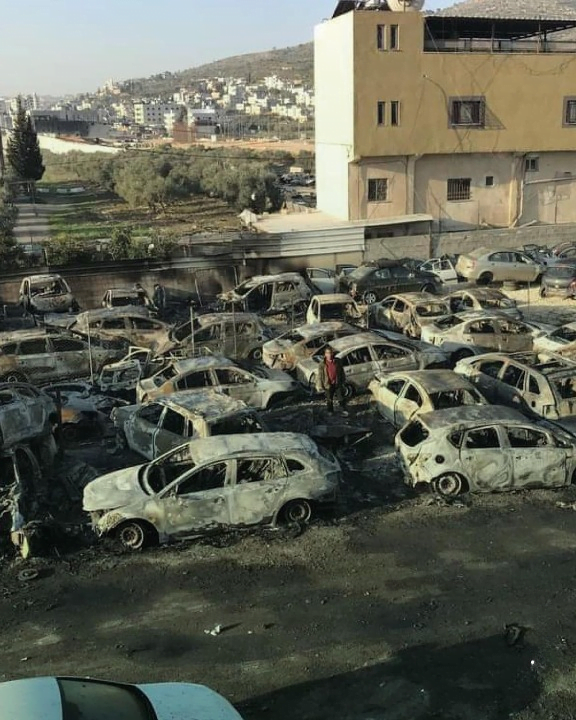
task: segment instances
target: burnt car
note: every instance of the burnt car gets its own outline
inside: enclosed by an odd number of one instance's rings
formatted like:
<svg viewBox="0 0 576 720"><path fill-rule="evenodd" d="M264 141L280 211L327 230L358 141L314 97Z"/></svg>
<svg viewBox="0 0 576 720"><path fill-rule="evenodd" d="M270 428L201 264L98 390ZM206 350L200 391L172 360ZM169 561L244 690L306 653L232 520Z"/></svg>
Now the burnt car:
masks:
<svg viewBox="0 0 576 720"><path fill-rule="evenodd" d="M326 322L314 324L307 324L285 333L263 345L263 363L268 367L283 370L293 370L299 360L313 355L328 343L338 338L356 334L362 330L344 322Z"/></svg>
<svg viewBox="0 0 576 720"><path fill-rule="evenodd" d="M566 295L576 294L576 262L559 262L547 267L541 279L540 296L544 297L555 294Z"/></svg>
<svg viewBox="0 0 576 720"><path fill-rule="evenodd" d="M306 320L307 324L314 324L332 321L339 321L353 323L360 325L366 324L366 308L361 308L349 294L343 293L329 293L331 294L315 295L311 300L306 315Z"/></svg>
<svg viewBox="0 0 576 720"><path fill-rule="evenodd" d="M372 304L392 294L416 291L428 292L434 294L440 292L442 284L438 277L432 273L419 271L418 269L409 267L393 260L381 260L377 262L364 264L358 267L349 274L339 278L339 291L351 294L355 298L360 299L367 304Z"/></svg>
<svg viewBox="0 0 576 720"><path fill-rule="evenodd" d="M159 371L150 377L142 379L138 382L136 390L138 402L143 402L181 390L192 390L196 391L215 390L226 394L235 399L242 400L250 406L260 409L264 409L285 401L299 391L299 386L290 376L279 370L273 370L263 367L256 367L251 370L244 369L229 359L219 356L203 357L172 361Z"/></svg>
<svg viewBox="0 0 576 720"><path fill-rule="evenodd" d="M445 255L440 257L431 258L418 265L418 270L425 272L429 272L435 275L444 283L458 282L458 276L456 270L456 265L457 259L455 256Z"/></svg>
<svg viewBox="0 0 576 720"><path fill-rule="evenodd" d="M411 337L420 338L422 326L451 314L450 308L445 301L429 293L420 292L416 293L407 293L390 296L378 303L371 305L369 311L369 325L394 331L402 332Z"/></svg>
<svg viewBox="0 0 576 720"><path fill-rule="evenodd" d="M0 382L23 382L44 383L71 378L88 376L106 362L112 361L122 356L123 350L121 346L105 343L98 344L94 339L91 343L82 338L65 334L49 333L42 330L24 330L0 334Z"/></svg>
<svg viewBox="0 0 576 720"><path fill-rule="evenodd" d="M117 432L117 444L121 447L127 447L146 458L151 460L180 445L188 439L224 435L258 432L264 432L264 426L257 413L243 402L213 391L199 392L182 391L163 397L142 405L130 405L112 410L112 419Z"/></svg>
<svg viewBox="0 0 576 720"><path fill-rule="evenodd" d="M402 427L413 415L431 412L438 410L471 405L486 405L487 401L471 382L465 378L449 370L426 370L391 374L377 377L368 386L380 415L397 428Z"/></svg>
<svg viewBox="0 0 576 720"><path fill-rule="evenodd" d="M464 359L456 365L455 371L473 382L491 402L514 407L530 415L534 414L557 422L574 433L576 429L576 363L561 357L547 358L537 353L516 353L509 355L498 353L489 353L477 357Z"/></svg>
<svg viewBox="0 0 576 720"><path fill-rule="evenodd" d="M507 296L498 289L479 286L454 291L442 299L449 304L451 313L457 314L465 312L479 311L504 313L518 319L522 319L523 316L515 301Z"/></svg>
<svg viewBox="0 0 576 720"><path fill-rule="evenodd" d="M344 392L349 397L366 391L370 382L377 374L394 371L422 369L445 363L445 356L434 348L426 349L418 349L400 340L389 340L376 333L370 332L363 332L351 336L343 337L332 341L326 345L333 349L335 356L341 360L346 378ZM296 374L298 379L309 392L315 393L318 368L323 359L323 347L317 354L307 359L299 360L296 366Z"/></svg>
<svg viewBox="0 0 576 720"><path fill-rule="evenodd" d="M78 310L78 305L66 280L57 274L45 274L43 275L34 275L24 278L21 283L19 291L19 304L23 307L24 311L36 315L43 315L49 313L56 313L69 312Z"/></svg>
<svg viewBox="0 0 576 720"><path fill-rule="evenodd" d="M396 436L395 445L405 470L405 480L408 485L428 484L436 492L445 496L454 496L464 492L492 492L540 487L558 487L571 484L576 480L576 450L574 436L545 421L534 422L513 408L491 405L442 410L414 417Z"/></svg>
<svg viewBox="0 0 576 720"><path fill-rule="evenodd" d="M0 388L0 451L24 441L45 436L51 433L58 419L57 409L55 404L50 396L32 385L21 383L1 383Z"/></svg>
<svg viewBox="0 0 576 720"><path fill-rule="evenodd" d="M219 302L224 310L229 310L234 306L237 310L262 314L303 313L313 295L317 293L317 289L303 276L294 272L289 272L276 275L257 276L247 279L233 290L218 295Z"/></svg>
<svg viewBox="0 0 576 720"><path fill-rule="evenodd" d="M166 341L158 346L157 354L179 354L180 350L190 355L200 349L235 359L247 359L259 362L262 358L262 347L264 343L274 337L273 331L265 325L255 313L236 312L238 313L211 313L197 316L171 331Z"/></svg>
<svg viewBox="0 0 576 720"><path fill-rule="evenodd" d="M113 288L107 290L104 295L101 302L101 307L109 309L134 306L145 307L152 311L156 309L147 292L142 288Z"/></svg>
<svg viewBox="0 0 576 720"><path fill-rule="evenodd" d="M126 355L119 360L105 364L101 367L95 382L99 390L103 393L111 393L123 397L135 397L136 385L140 379L154 373L163 367L167 361L162 357L155 356L149 348L130 347Z"/></svg>
<svg viewBox="0 0 576 720"><path fill-rule="evenodd" d="M542 333L534 341L534 348L537 352L558 354L570 357L576 356L576 323L572 322Z"/></svg>
<svg viewBox="0 0 576 720"><path fill-rule="evenodd" d="M79 314L72 323L67 326L69 330L109 339L122 338L132 345L154 349L165 346L169 341L171 326L157 319L150 317L147 309L134 307L134 310L123 308L90 310Z"/></svg>
<svg viewBox="0 0 576 720"><path fill-rule="evenodd" d="M257 434L219 436L193 440L147 464L123 469L98 478L87 485L84 491L83 509L89 513L97 535L114 534L127 549L137 550L148 544L195 537L219 530L281 522L307 522L318 508L336 503L341 476L340 464L332 454L320 448L307 436L294 433L263 433Z"/></svg>

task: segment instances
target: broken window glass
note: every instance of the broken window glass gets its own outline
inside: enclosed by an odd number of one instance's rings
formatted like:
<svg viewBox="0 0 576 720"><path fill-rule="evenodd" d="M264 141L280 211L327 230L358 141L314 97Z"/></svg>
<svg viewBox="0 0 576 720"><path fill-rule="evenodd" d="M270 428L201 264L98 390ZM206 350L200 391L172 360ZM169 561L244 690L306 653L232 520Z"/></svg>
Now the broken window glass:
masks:
<svg viewBox="0 0 576 720"><path fill-rule="evenodd" d="M275 457L271 458L260 458L248 460L239 460L237 464L236 485L248 483L270 481L286 475L282 461L278 458Z"/></svg>
<svg viewBox="0 0 576 720"><path fill-rule="evenodd" d="M203 492L223 488L225 484L227 471L227 466L225 462L219 462L202 468L185 479L178 485L177 491L177 495L185 495L197 492Z"/></svg>
<svg viewBox="0 0 576 720"><path fill-rule="evenodd" d="M157 403L153 403L149 405L144 407L140 410L138 412L139 417L146 422L153 425L157 425L164 410L164 406Z"/></svg>
<svg viewBox="0 0 576 720"><path fill-rule="evenodd" d="M464 445L466 449L500 448L500 445L497 430L492 427L488 427L469 431L466 436Z"/></svg>
<svg viewBox="0 0 576 720"><path fill-rule="evenodd" d="M487 362L482 362L477 365L478 369L480 372L493 378L497 378L501 370L504 365L504 361L485 361Z"/></svg>
<svg viewBox="0 0 576 720"><path fill-rule="evenodd" d="M51 341L53 348L55 352L73 352L82 351L86 349L84 343L78 340L67 338L61 337L63 338L52 338Z"/></svg>
<svg viewBox="0 0 576 720"><path fill-rule="evenodd" d="M418 391L414 386L410 384L405 393L405 399L415 403L420 407L421 407L423 403L423 399Z"/></svg>
<svg viewBox="0 0 576 720"><path fill-rule="evenodd" d="M525 371L518 367L513 365L509 364L505 369L502 376L502 381L507 384L513 387L521 389L524 387L525 375Z"/></svg>
<svg viewBox="0 0 576 720"><path fill-rule="evenodd" d="M468 331L473 334L495 334L495 327L493 322L486 320L482 320L475 322L471 323L468 327Z"/></svg>
<svg viewBox="0 0 576 720"><path fill-rule="evenodd" d="M242 384L246 384L251 382L251 377L235 369L216 369L216 373L218 381L221 385Z"/></svg>
<svg viewBox="0 0 576 720"><path fill-rule="evenodd" d="M407 446L414 447L421 443L429 437L429 431L418 421L413 421L408 424L400 434L401 439Z"/></svg>
<svg viewBox="0 0 576 720"><path fill-rule="evenodd" d="M47 352L47 343L46 339L39 338L41 339L30 340L21 342L18 354L22 355L39 354L43 354Z"/></svg>
<svg viewBox="0 0 576 720"><path fill-rule="evenodd" d="M182 377L177 381L176 385L179 390L200 388L207 387L212 385L211 377L208 371L202 371L200 372L194 372Z"/></svg>
<svg viewBox="0 0 576 720"><path fill-rule="evenodd" d="M508 427L506 430L509 443L514 448L542 447L548 445L549 441L547 435L543 432L531 428L521 427Z"/></svg>

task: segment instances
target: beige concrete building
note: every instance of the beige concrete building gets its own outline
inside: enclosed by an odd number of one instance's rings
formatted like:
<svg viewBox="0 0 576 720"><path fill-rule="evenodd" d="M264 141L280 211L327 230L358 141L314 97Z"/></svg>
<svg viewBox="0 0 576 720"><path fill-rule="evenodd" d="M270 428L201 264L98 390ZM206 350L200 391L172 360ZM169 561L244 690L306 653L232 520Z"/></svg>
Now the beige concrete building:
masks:
<svg viewBox="0 0 576 720"><path fill-rule="evenodd" d="M388 6L398 6L398 0L340 0L333 18L315 28L316 114L316 168L318 209L344 220L370 220L423 213L431 215L442 230L482 226L512 226L531 222L556 223L576 221L576 42L562 40L559 32L576 27L576 17L553 19L517 19L428 15L416 11L392 12Z"/></svg>

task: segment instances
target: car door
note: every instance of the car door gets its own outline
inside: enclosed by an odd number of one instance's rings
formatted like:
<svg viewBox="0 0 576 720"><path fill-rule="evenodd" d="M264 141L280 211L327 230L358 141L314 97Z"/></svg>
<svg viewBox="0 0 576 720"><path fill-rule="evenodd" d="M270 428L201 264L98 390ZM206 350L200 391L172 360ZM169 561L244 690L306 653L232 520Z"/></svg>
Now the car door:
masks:
<svg viewBox="0 0 576 720"><path fill-rule="evenodd" d="M182 444L194 434L192 422L181 412L168 406L160 419L157 431L154 436L154 457L157 457Z"/></svg>
<svg viewBox="0 0 576 720"><path fill-rule="evenodd" d="M506 364L504 360L483 360L473 362L472 371L465 376L477 386L485 397L493 404L498 404L500 397L501 383L498 377Z"/></svg>
<svg viewBox="0 0 576 720"><path fill-rule="evenodd" d="M474 321L459 326L455 329L463 344L469 344L487 350L496 350L500 349L500 341L499 327L494 319L483 319Z"/></svg>
<svg viewBox="0 0 576 720"><path fill-rule="evenodd" d="M522 394L525 407L529 408L533 412L539 415L545 416L545 406L549 404L546 399L549 394L546 382L543 377L538 377L534 372L527 372L526 375L524 390Z"/></svg>
<svg viewBox="0 0 576 720"><path fill-rule="evenodd" d="M175 538L183 538L228 527L230 523L230 498L232 489L230 485L231 469L231 462L218 461L208 463L199 468L187 471L173 482L163 493L160 502L163 520L163 528L167 534Z"/></svg>
<svg viewBox="0 0 576 720"><path fill-rule="evenodd" d="M307 324L314 324L320 322L320 304L317 297L313 297L308 308L306 316L306 320Z"/></svg>
<svg viewBox="0 0 576 720"><path fill-rule="evenodd" d="M394 409L394 426L400 427L407 423L410 418L424 406L424 399L420 392L412 382L406 382L401 393L397 398Z"/></svg>
<svg viewBox="0 0 576 720"><path fill-rule="evenodd" d="M157 458L155 439L165 407L163 404L151 402L138 410L129 418L124 427L124 431L128 445L131 449L150 460Z"/></svg>
<svg viewBox="0 0 576 720"><path fill-rule="evenodd" d="M195 331L193 335L194 343L194 354L199 355L202 349L206 349L212 353L220 353L222 350L222 322L219 320L208 325L203 325L201 329Z"/></svg>
<svg viewBox="0 0 576 720"><path fill-rule="evenodd" d="M218 368L215 371L217 389L235 399L241 400L249 405L258 408L263 408L263 393L257 381L256 377L245 371L239 368Z"/></svg>
<svg viewBox="0 0 576 720"><path fill-rule="evenodd" d="M293 281L277 281L273 283L273 291L271 303L271 309L276 310L290 310L301 301L303 300Z"/></svg>
<svg viewBox="0 0 576 720"><path fill-rule="evenodd" d="M242 321L238 322L234 319L223 321L222 337L221 340L221 352L227 357L233 359L245 357L256 347L263 343L265 339L253 321Z"/></svg>
<svg viewBox="0 0 576 720"><path fill-rule="evenodd" d="M391 329L403 332L410 323L410 308L404 300L397 298L391 310L392 327Z"/></svg>
<svg viewBox="0 0 576 720"><path fill-rule="evenodd" d="M386 372L412 370L418 369L419 362L415 355L410 351L393 344L383 342L381 343L374 343L370 346L375 364L375 372Z"/></svg>
<svg viewBox="0 0 576 720"><path fill-rule="evenodd" d="M464 433L460 449L460 459L463 472L469 482L472 489L491 491L505 490L513 487L514 479L512 453L508 443L502 443L496 426L488 426L471 429Z"/></svg>
<svg viewBox="0 0 576 720"><path fill-rule="evenodd" d="M184 374L177 379L175 383L176 390L190 390L213 389L215 383L215 379L210 370L196 370Z"/></svg>
<svg viewBox="0 0 576 720"><path fill-rule="evenodd" d="M322 268L306 268L306 274L313 284L315 286L323 293L335 293L335 272L328 269Z"/></svg>
<svg viewBox="0 0 576 720"><path fill-rule="evenodd" d="M342 364L345 376L345 380L347 384L356 390L361 392L365 390L370 382L376 375L377 365L374 361L369 345L363 345L339 354Z"/></svg>
<svg viewBox="0 0 576 720"><path fill-rule="evenodd" d="M393 310L396 299L392 297L382 300L379 304L370 307L374 307L374 319L377 327L389 330L394 330Z"/></svg>
<svg viewBox="0 0 576 720"><path fill-rule="evenodd" d="M80 340L63 336L50 338L50 343L52 347L55 368L53 377L60 379L65 379L71 377L80 377L89 375L91 370L90 355L87 344ZM93 346L92 350L93 356L93 360L92 367L94 372L98 371L99 357L98 349Z"/></svg>
<svg viewBox="0 0 576 720"><path fill-rule="evenodd" d="M567 475L567 454L574 451L556 446L554 439L550 434L542 430L528 426L509 426L505 428L507 439L511 449L513 460L514 486L520 488L548 486L553 487L563 485L570 481Z"/></svg>
<svg viewBox="0 0 576 720"><path fill-rule="evenodd" d="M234 482L230 502L230 517L232 525L241 526L246 526L264 522L271 522L279 509L288 481L288 474L286 466L282 458L274 455L264 455L234 460Z"/></svg>
<svg viewBox="0 0 576 720"><path fill-rule="evenodd" d="M532 350L533 344L533 337L530 328L523 323L510 319L499 319L494 322L498 336L498 346L501 351L507 352L528 351Z"/></svg>
<svg viewBox="0 0 576 720"><path fill-rule="evenodd" d="M504 251L497 251L499 252L492 253L482 265L482 270L489 272L492 274L494 280L498 281L513 280L512 260L511 253Z"/></svg>
<svg viewBox="0 0 576 720"><path fill-rule="evenodd" d="M515 276L513 279L523 282L531 282L535 281L539 273L539 271L534 262L528 257L518 252L512 253L514 261L514 272Z"/></svg>
<svg viewBox="0 0 576 720"><path fill-rule="evenodd" d="M389 422L395 426L395 413L396 405L403 390L406 384L406 380L398 378L381 381L376 392L375 397L380 414Z"/></svg>
<svg viewBox="0 0 576 720"><path fill-rule="evenodd" d="M497 379L498 383L494 397L497 402L520 409L524 409L525 402L524 397L524 389L526 381L526 371L512 362L506 362L499 371Z"/></svg>
<svg viewBox="0 0 576 720"><path fill-rule="evenodd" d="M47 338L40 337L32 339L21 341L18 348L17 355L17 364L14 369L23 372L31 382L70 376L63 373L64 369L57 366L57 359L52 350Z"/></svg>

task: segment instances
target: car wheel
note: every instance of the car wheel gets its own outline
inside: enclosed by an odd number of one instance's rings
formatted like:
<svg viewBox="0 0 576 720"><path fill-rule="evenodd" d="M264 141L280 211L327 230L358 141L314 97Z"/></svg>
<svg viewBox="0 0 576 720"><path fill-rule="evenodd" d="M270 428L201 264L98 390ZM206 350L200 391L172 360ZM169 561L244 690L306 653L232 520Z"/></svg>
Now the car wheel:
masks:
<svg viewBox="0 0 576 720"><path fill-rule="evenodd" d="M547 290L545 286L541 286L539 292L539 294L541 298L545 298L547 294Z"/></svg>
<svg viewBox="0 0 576 720"><path fill-rule="evenodd" d="M263 354L261 346L256 348L252 349L248 355L248 360L252 361L253 362L261 362L262 360Z"/></svg>
<svg viewBox="0 0 576 720"><path fill-rule="evenodd" d="M287 524L299 523L300 524L309 522L312 516L312 508L309 502L306 500L300 499L302 500L294 500L286 504L282 509L280 513L281 522Z"/></svg>
<svg viewBox="0 0 576 720"><path fill-rule="evenodd" d="M352 398L355 394L355 390L354 386L348 383L345 383L343 387L343 394L344 398L348 399Z"/></svg>
<svg viewBox="0 0 576 720"><path fill-rule="evenodd" d="M492 273L488 272L483 272L479 277L477 281L478 286L479 285L487 285L491 284L493 280L493 276Z"/></svg>
<svg viewBox="0 0 576 720"><path fill-rule="evenodd" d="M458 473L446 473L432 481L432 488L434 492L444 497L454 497L462 493L465 488L465 481Z"/></svg>
<svg viewBox="0 0 576 720"><path fill-rule="evenodd" d="M21 383L19 382L25 383L29 382L27 376L23 373L17 371L13 371L7 373L0 377L0 382L13 383Z"/></svg>
<svg viewBox="0 0 576 720"><path fill-rule="evenodd" d="M364 292L363 299L366 305L371 305L377 302L378 298L375 292L372 291Z"/></svg>
<svg viewBox="0 0 576 720"><path fill-rule="evenodd" d="M475 354L471 351L466 349L461 349L453 354L451 358L454 365L458 363L461 360L472 356Z"/></svg>
<svg viewBox="0 0 576 720"><path fill-rule="evenodd" d="M117 531L117 537L123 547L128 550L136 551L142 549L151 543L155 532L152 528L145 523L140 521L129 521L122 524Z"/></svg>

